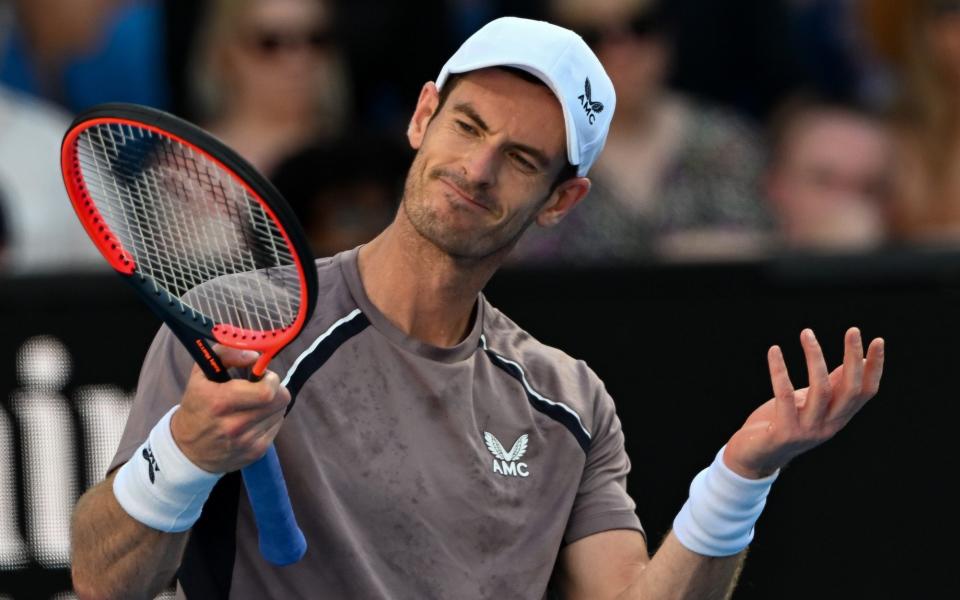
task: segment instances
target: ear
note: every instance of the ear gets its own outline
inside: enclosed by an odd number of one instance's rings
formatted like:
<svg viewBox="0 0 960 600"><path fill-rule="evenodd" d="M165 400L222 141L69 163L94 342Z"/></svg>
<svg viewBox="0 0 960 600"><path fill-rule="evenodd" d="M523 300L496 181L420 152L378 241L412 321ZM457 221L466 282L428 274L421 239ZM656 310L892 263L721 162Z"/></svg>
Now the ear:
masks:
<svg viewBox="0 0 960 600"><path fill-rule="evenodd" d="M576 177L567 180L558 185L544 206L537 215L536 220L537 224L542 227L552 227L556 225L587 195L591 187L591 181L585 177Z"/></svg>
<svg viewBox="0 0 960 600"><path fill-rule="evenodd" d="M433 81L424 84L417 102L416 107L409 124L407 132L408 141L414 150L418 150L422 144L429 123L439 104L439 90Z"/></svg>

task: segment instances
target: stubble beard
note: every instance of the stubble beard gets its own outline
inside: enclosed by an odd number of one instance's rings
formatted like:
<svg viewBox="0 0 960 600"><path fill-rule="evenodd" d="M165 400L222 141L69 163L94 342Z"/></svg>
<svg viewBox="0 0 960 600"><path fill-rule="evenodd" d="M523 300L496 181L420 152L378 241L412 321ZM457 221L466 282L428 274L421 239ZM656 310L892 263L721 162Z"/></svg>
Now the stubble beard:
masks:
<svg viewBox="0 0 960 600"><path fill-rule="evenodd" d="M410 168L404 187L404 194L400 206L418 234L453 259L464 262L478 262L501 253L505 256L534 221L538 211L548 198L538 202L529 215L512 219L494 226L465 231L452 228L427 201L427 184L442 177L474 196L483 195L484 191L476 188L458 174L439 168L427 169L419 150Z"/></svg>

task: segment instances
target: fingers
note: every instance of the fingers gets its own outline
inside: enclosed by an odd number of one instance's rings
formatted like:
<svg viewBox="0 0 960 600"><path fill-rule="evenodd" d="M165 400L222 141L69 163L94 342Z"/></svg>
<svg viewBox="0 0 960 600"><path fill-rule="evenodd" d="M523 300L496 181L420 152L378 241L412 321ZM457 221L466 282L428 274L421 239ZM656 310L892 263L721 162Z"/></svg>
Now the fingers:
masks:
<svg viewBox="0 0 960 600"><path fill-rule="evenodd" d="M872 341L868 350L866 359L863 358L861 341L857 332L856 344L851 344L851 331L848 331L847 344L843 366L836 370L840 372L837 380L841 382L837 389L828 420L839 422L841 427L867 403L878 392L883 365L883 340L878 338Z"/></svg>
<svg viewBox="0 0 960 600"><path fill-rule="evenodd" d="M257 382L239 379L220 384L208 381L199 370L189 383L182 399L180 409L175 415L179 428L175 436L179 445L194 463L211 472L226 472L246 465L263 454L283 422L286 407L290 400L290 393L282 386L276 373L267 371L263 379Z"/></svg>
<svg viewBox="0 0 960 600"><path fill-rule="evenodd" d="M283 415L281 415L276 418L271 420L267 426L262 431L260 435L260 443L263 451L258 454L257 458L263 455L269 445L273 443L280 430L284 423Z"/></svg>
<svg viewBox="0 0 960 600"><path fill-rule="evenodd" d="M278 375L271 371L266 371L263 378L255 383L242 379L234 379L222 384L209 381L199 369L195 367L181 402L182 408L197 416L201 415L207 420L226 419L236 416L245 421L257 421L275 413L283 413L290 401L290 394L280 383Z"/></svg>
<svg viewBox="0 0 960 600"><path fill-rule="evenodd" d="M846 332L844 357L839 388L836 393L840 398L857 397L861 394L863 379L864 363L862 342L859 328L853 327Z"/></svg>
<svg viewBox="0 0 960 600"><path fill-rule="evenodd" d="M251 462L262 456L279 431L284 421L286 407L290 398L289 390L279 384L279 379L275 373L268 371L260 382L251 385L259 387L262 393L273 395L260 406L249 409L234 411L228 418L230 425L227 429L231 438L235 440L236 447L244 450L244 461Z"/></svg>
<svg viewBox="0 0 960 600"><path fill-rule="evenodd" d="M212 348L217 354L224 366L228 368L244 368L252 366L256 361L260 354L257 352L249 350L242 350L221 345L216 343Z"/></svg>
<svg viewBox="0 0 960 600"><path fill-rule="evenodd" d="M249 412L267 414L285 410L290 398L289 392L280 385L280 380L277 374L271 371L267 371L262 379L256 382L237 379L222 385L224 389L211 400L210 408L212 413L218 416L224 416L235 413Z"/></svg>
<svg viewBox="0 0 960 600"><path fill-rule="evenodd" d="M224 384L231 388L232 400L214 407L215 414L225 414L233 412L251 410L265 410L271 413L276 411L280 407L285 408L289 402L289 393L281 387L278 375L270 371L265 371L262 377L254 381L232 380ZM232 348L216 343L213 347L226 368L245 368L253 366L261 354L255 351ZM278 397L281 389L283 395ZM253 387L244 384L249 382Z"/></svg>
<svg viewBox="0 0 960 600"><path fill-rule="evenodd" d="M226 368L244 368L251 367L261 355L255 351L232 348L218 344L214 344L211 348L217 355L221 364ZM195 364L192 369L191 378L197 378L201 376L203 372L199 365ZM207 376L203 375L204 379Z"/></svg>
<svg viewBox="0 0 960 600"><path fill-rule="evenodd" d="M881 338L876 338L870 343L864 364L864 368L862 388L862 394L866 395L868 398L874 396L878 391L883 370L885 350L885 341Z"/></svg>
<svg viewBox="0 0 960 600"><path fill-rule="evenodd" d="M283 413L271 415L263 420L257 422L249 429L236 437L236 447L243 449L243 458L246 463L252 462L260 458L266 451L269 445L273 442L284 422Z"/></svg>
<svg viewBox="0 0 960 600"><path fill-rule="evenodd" d="M727 459L733 451L737 456L735 464L762 473L786 464L795 456L832 438L878 390L883 367L884 341L878 338L871 343L864 359L861 335L858 329L852 328L846 332L843 364L829 374L821 348L811 329L803 329L800 337L806 360L810 383L809 388L795 390L789 376L781 350L778 346L770 347L767 357L775 398L756 409L728 444Z"/></svg>
<svg viewBox="0 0 960 600"><path fill-rule="evenodd" d="M797 408L794 396L794 388L785 364L782 352L779 346L772 346L768 352L768 365L775 398L775 408L777 420L781 419L791 427L797 423Z"/></svg>
<svg viewBox="0 0 960 600"><path fill-rule="evenodd" d="M806 401L800 414L800 420L808 426L820 422L826 413L833 394L829 378L829 374L821 348L812 330L808 328L802 331L800 337L806 360L809 382L809 391L806 396Z"/></svg>

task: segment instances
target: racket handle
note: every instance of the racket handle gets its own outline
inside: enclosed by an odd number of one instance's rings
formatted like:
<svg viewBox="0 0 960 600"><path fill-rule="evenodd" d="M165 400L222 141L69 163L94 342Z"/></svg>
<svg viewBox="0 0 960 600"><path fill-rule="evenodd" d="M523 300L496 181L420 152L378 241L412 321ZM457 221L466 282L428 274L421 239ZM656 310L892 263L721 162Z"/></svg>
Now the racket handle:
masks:
<svg viewBox="0 0 960 600"><path fill-rule="evenodd" d="M306 540L295 519L282 472L274 445L271 444L266 454L257 461L242 469L242 474L258 528L260 552L267 561L279 566L289 565L300 560L306 552Z"/></svg>

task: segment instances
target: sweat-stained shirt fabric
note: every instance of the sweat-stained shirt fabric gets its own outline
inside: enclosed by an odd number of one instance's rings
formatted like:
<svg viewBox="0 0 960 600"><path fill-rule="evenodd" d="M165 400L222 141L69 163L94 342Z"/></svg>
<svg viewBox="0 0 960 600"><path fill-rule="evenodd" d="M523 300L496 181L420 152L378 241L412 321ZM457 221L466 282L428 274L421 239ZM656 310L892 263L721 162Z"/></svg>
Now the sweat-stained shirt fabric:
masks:
<svg viewBox="0 0 960 600"><path fill-rule="evenodd" d="M259 555L255 523L238 472L221 478L193 531L178 577L178 598L483 599L543 599L561 546L612 528L643 531L625 487L630 466L614 404L598 377L583 363L538 342L479 296L472 330L461 343L448 349L432 346L407 336L374 307L363 290L355 249L317 262L320 301L302 335L270 363L291 393L295 404L275 442L296 514L309 546L301 562L285 567L273 567ZM180 399L194 361L165 327L155 338L144 363L134 404L111 469L128 461L157 421Z"/></svg>

